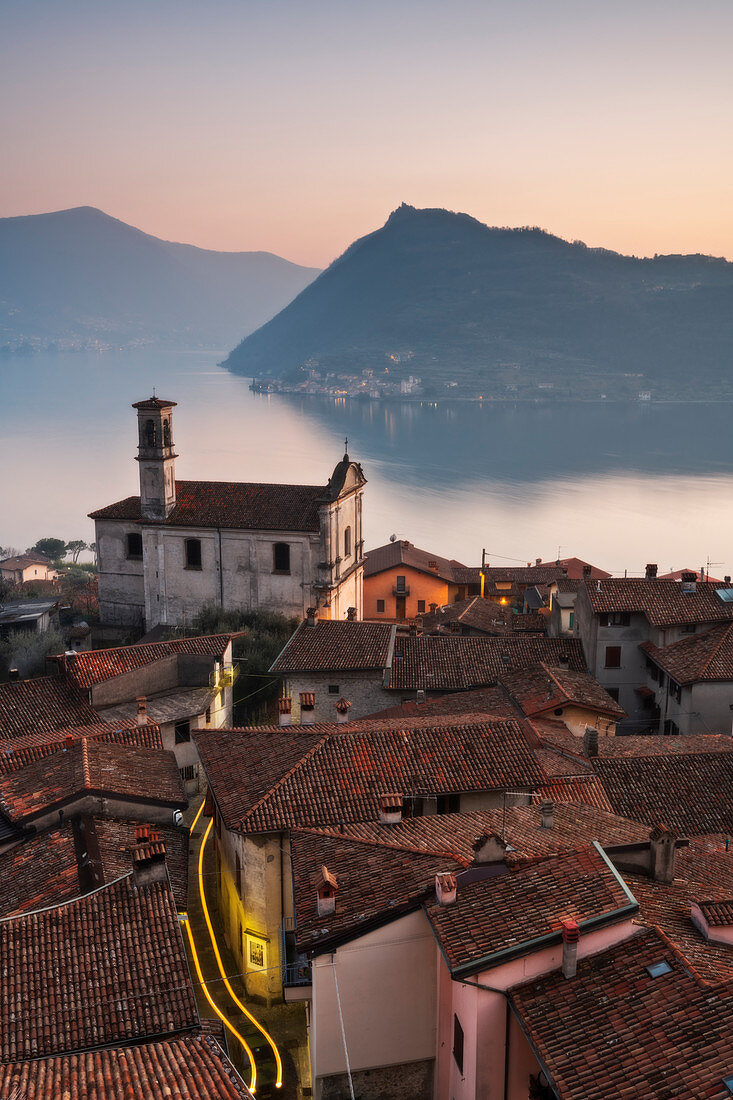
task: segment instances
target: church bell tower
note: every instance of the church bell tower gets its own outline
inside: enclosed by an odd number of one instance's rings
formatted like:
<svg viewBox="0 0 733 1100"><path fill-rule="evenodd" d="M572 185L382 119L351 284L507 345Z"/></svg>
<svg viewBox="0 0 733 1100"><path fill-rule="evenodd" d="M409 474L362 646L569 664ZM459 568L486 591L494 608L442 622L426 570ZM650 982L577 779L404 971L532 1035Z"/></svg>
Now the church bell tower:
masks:
<svg viewBox="0 0 733 1100"><path fill-rule="evenodd" d="M138 416L138 451L137 460L140 465L140 487L141 515L143 520L160 521L167 519L175 506L176 500L175 477L175 454L173 449L172 426L172 410L177 403L155 397L133 404Z"/></svg>

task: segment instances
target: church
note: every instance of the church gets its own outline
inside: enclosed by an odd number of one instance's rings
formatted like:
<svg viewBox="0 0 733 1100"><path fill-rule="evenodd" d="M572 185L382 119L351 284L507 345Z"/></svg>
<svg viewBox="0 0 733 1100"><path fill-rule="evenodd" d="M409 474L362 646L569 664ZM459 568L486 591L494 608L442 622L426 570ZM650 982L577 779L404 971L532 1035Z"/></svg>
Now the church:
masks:
<svg viewBox="0 0 733 1100"><path fill-rule="evenodd" d="M265 610L303 618L311 607L320 619L362 618L363 562L362 496L366 481L360 465L344 454L325 486L176 480L173 434L173 403L154 396L131 406L137 410L140 495L129 497L91 513L96 533L100 617L103 624L150 629L159 624L185 625L202 607L214 605L227 609Z"/></svg>

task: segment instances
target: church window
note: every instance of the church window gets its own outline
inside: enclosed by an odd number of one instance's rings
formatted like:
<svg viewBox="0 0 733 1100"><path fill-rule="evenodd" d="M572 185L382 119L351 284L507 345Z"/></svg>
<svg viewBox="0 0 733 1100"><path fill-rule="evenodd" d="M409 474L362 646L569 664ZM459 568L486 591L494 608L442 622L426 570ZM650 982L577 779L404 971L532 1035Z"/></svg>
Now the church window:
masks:
<svg viewBox="0 0 733 1100"><path fill-rule="evenodd" d="M141 532L132 532L127 534L126 539L126 555L128 559L142 559L143 555L143 545Z"/></svg>
<svg viewBox="0 0 733 1100"><path fill-rule="evenodd" d="M145 443L147 447L152 448L156 447L156 432L154 420L150 419L146 421L145 428Z"/></svg>
<svg viewBox="0 0 733 1100"><path fill-rule="evenodd" d="M344 556L346 557L350 556L351 552L351 526L346 526L344 533Z"/></svg>
<svg viewBox="0 0 733 1100"><path fill-rule="evenodd" d="M170 448L171 444L170 421L167 419L163 421L163 443L165 448Z"/></svg>
<svg viewBox="0 0 733 1100"><path fill-rule="evenodd" d="M273 547L273 572L278 573L290 573L290 548L289 544L283 543L275 543Z"/></svg>
<svg viewBox="0 0 733 1100"><path fill-rule="evenodd" d="M185 550L186 568L189 569L201 570L202 566L201 541L202 540L191 538L185 540Z"/></svg>

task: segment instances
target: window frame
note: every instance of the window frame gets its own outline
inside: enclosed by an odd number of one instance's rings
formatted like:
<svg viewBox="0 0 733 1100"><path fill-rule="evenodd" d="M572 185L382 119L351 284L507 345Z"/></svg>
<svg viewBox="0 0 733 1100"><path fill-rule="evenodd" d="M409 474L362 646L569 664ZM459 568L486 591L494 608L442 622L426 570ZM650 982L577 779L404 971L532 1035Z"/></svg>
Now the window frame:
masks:
<svg viewBox="0 0 733 1100"><path fill-rule="evenodd" d="M344 530L344 557L348 557L351 555L352 551L351 526L347 526Z"/></svg>
<svg viewBox="0 0 733 1100"><path fill-rule="evenodd" d="M385 613L385 599L376 599L376 613L381 614Z"/></svg>
<svg viewBox="0 0 733 1100"><path fill-rule="evenodd" d="M340 695L340 684L328 684L328 695Z"/></svg>
<svg viewBox="0 0 733 1100"><path fill-rule="evenodd" d="M174 725L174 744L177 745L190 743L191 739L191 727L190 720L186 720L177 722ZM185 737L183 731L183 727L186 727Z"/></svg>
<svg viewBox="0 0 733 1100"><path fill-rule="evenodd" d="M143 561L143 540L142 533L137 531L132 532L127 532L125 536L125 544L126 560L135 561ZM139 554L130 552L130 540L133 539L139 539L140 550Z"/></svg>
<svg viewBox="0 0 733 1100"><path fill-rule="evenodd" d="M184 539L184 547L185 569L198 572L202 571L202 560L203 556L202 551L202 539L192 537ZM194 546L198 546L198 564L191 561L191 550ZM193 556L196 557L195 553Z"/></svg>
<svg viewBox="0 0 733 1100"><path fill-rule="evenodd" d="M426 599L421 599L423 600L417 599L417 614L426 614Z"/></svg>
<svg viewBox="0 0 733 1100"><path fill-rule="evenodd" d="M613 646L606 646L604 654L604 668L609 669L621 669L622 646L618 645ZM616 653L618 657L618 661L609 660L609 654Z"/></svg>
<svg viewBox="0 0 733 1100"><path fill-rule="evenodd" d="M292 561L291 544L283 542L276 542L272 544L272 573L275 575L291 575L291 567ZM287 551L287 568L282 565L285 559L282 555ZM279 555L281 564L278 564Z"/></svg>

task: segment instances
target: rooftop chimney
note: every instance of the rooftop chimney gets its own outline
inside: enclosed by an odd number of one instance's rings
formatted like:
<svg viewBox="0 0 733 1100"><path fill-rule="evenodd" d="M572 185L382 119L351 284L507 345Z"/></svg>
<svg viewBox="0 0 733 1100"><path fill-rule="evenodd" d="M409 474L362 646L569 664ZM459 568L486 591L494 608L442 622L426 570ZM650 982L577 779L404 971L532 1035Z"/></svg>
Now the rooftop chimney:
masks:
<svg viewBox="0 0 733 1100"><path fill-rule="evenodd" d="M684 594L689 594L696 592L697 573L690 571L684 571L681 575L681 592Z"/></svg>
<svg viewBox="0 0 733 1100"><path fill-rule="evenodd" d="M562 942L563 946L562 965L562 971L565 978L570 979L576 976L577 968L577 955L579 935L579 926L573 919L562 920Z"/></svg>
<svg viewBox="0 0 733 1100"><path fill-rule="evenodd" d="M65 749L69 749L72 748L75 742L75 738L71 734L67 734L65 738Z"/></svg>
<svg viewBox="0 0 733 1100"><path fill-rule="evenodd" d="M653 880L669 884L673 882L675 877L675 835L666 824L660 823L650 833L650 874Z"/></svg>
<svg viewBox="0 0 733 1100"><path fill-rule="evenodd" d="M139 826L136 831L136 843L132 853L133 872L135 884L138 888L146 886L155 882L162 882L167 880L166 860L166 849L159 832L150 830L150 826Z"/></svg>
<svg viewBox="0 0 733 1100"><path fill-rule="evenodd" d="M540 558L536 558L535 560L535 564L536 566L540 566L542 562L542 559Z"/></svg>
<svg viewBox="0 0 733 1100"><path fill-rule="evenodd" d="M594 727L586 725L583 740L584 754L588 757L598 757L598 730Z"/></svg>
<svg viewBox="0 0 733 1100"><path fill-rule="evenodd" d="M349 714L348 713L351 706L351 702L342 697L335 703L335 707L337 714L337 723L344 723L348 721Z"/></svg>
<svg viewBox="0 0 733 1100"><path fill-rule="evenodd" d="M725 575L724 578L724 584L728 587L731 583L731 576L729 575Z"/></svg>
<svg viewBox="0 0 733 1100"><path fill-rule="evenodd" d="M278 704L279 726L290 726L292 723L292 697L282 697L278 699Z"/></svg>
<svg viewBox="0 0 733 1100"><path fill-rule="evenodd" d="M315 715L314 711L315 705L315 694L311 692L300 692L300 698L301 720L301 725L308 725L315 724Z"/></svg>
<svg viewBox="0 0 733 1100"><path fill-rule="evenodd" d="M306 625L311 628L314 628L316 625L316 607L308 607L306 614Z"/></svg>
<svg viewBox="0 0 733 1100"><path fill-rule="evenodd" d="M456 900L456 880L453 872L437 873L435 879L435 888L437 901L441 906L446 907L455 904Z"/></svg>
<svg viewBox="0 0 733 1100"><path fill-rule="evenodd" d="M136 697L137 707L137 717L136 721L138 726L147 725L148 721L147 713L146 696L140 696Z"/></svg>
<svg viewBox="0 0 733 1100"><path fill-rule="evenodd" d="M505 858L507 845L503 838L494 833L483 831L473 842L473 862L478 865L482 865L502 862Z"/></svg>
<svg viewBox="0 0 733 1100"><path fill-rule="evenodd" d="M8 672L8 678L9 682L20 682L20 673L18 668L11 668Z"/></svg>
<svg viewBox="0 0 733 1100"><path fill-rule="evenodd" d="M563 669L569 669L570 659L568 653L563 652L558 655L558 666Z"/></svg>
<svg viewBox="0 0 733 1100"><path fill-rule="evenodd" d="M647 563L645 571L645 579L656 579L658 570L657 564Z"/></svg>
<svg viewBox="0 0 733 1100"><path fill-rule="evenodd" d="M349 607L347 610L347 621L356 621L356 613L357 609L354 607Z"/></svg>
<svg viewBox="0 0 733 1100"><path fill-rule="evenodd" d="M337 889L338 889L336 876L331 873L325 865L322 865L320 874L317 879L316 883L317 901L317 912L318 916L324 916L332 914L335 910Z"/></svg>
<svg viewBox="0 0 733 1100"><path fill-rule="evenodd" d="M592 566L588 564L584 564L582 568L582 575L585 580L591 577L592 570Z"/></svg>
<svg viewBox="0 0 733 1100"><path fill-rule="evenodd" d="M426 693L424 689L417 689L416 694L416 700L417 704L424 704L426 701Z"/></svg>
<svg viewBox="0 0 733 1100"><path fill-rule="evenodd" d="M380 798L379 820L381 824L397 824L402 820L403 804L403 798L401 794L384 794Z"/></svg>
<svg viewBox="0 0 733 1100"><path fill-rule="evenodd" d="M554 825L554 802L550 800L543 800L540 807L541 819L541 827L544 829L551 829Z"/></svg>

